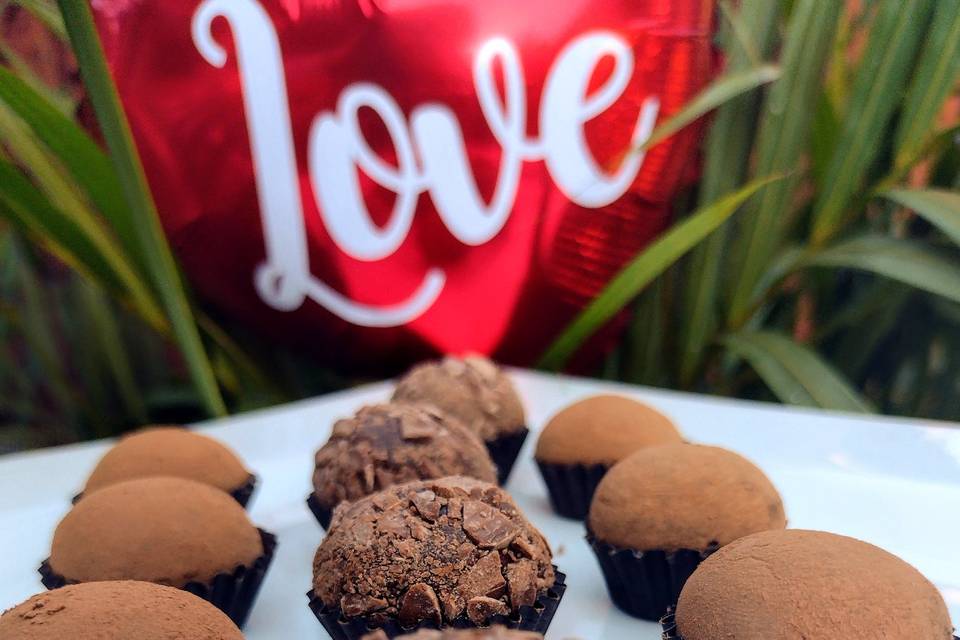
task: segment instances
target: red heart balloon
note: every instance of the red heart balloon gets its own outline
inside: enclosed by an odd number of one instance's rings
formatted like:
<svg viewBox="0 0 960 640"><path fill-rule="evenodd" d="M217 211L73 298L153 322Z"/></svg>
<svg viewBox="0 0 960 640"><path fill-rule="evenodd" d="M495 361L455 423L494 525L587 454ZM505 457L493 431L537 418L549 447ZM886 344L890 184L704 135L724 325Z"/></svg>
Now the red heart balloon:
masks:
<svg viewBox="0 0 960 640"><path fill-rule="evenodd" d="M713 0L281 0L92 0L102 39L169 238L196 291L222 313L254 326L271 339L311 345L369 362L416 357L427 351L477 351L522 364L535 356L624 263L666 226L669 200L691 171L698 128L689 128L643 154L633 152L657 123L679 110L711 78Z"/></svg>

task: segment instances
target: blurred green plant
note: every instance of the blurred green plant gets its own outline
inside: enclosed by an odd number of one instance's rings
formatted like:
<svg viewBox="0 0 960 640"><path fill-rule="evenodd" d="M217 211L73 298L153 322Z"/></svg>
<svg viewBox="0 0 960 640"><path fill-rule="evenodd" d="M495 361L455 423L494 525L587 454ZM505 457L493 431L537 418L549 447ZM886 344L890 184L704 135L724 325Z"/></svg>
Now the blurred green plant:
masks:
<svg viewBox="0 0 960 640"><path fill-rule="evenodd" d="M701 181L678 203L679 223L628 264L543 355L541 367L559 370L590 336L614 317L629 316L631 326L603 369L603 375L633 382L845 410L960 419L960 143L957 117L943 119L944 105L955 99L960 66L960 0L827 0L721 0L719 18L726 71L680 113L658 127L648 146L710 112ZM87 1L0 0L0 12L29 11L57 39L70 39L106 149L79 124L76 96L41 78L0 32L0 366L0 450L109 435L148 421L187 420L257 407L346 385L325 366L260 343L239 328L219 323L194 303L173 262L95 34Z"/></svg>
<svg viewBox="0 0 960 640"><path fill-rule="evenodd" d="M955 98L960 67L960 0L874 0L860 3L814 0L743 0L736 6L722 1L724 21L721 36L727 75L741 73L772 59L780 68L779 80L725 102L716 111L704 146L704 172L693 198L692 220L725 198L743 194L742 184L776 174L786 176L747 198L739 212L680 260L672 253L646 268L661 275L656 280L636 279L630 295L624 295L619 281L636 266L630 264L574 323L576 336L561 335L541 363L558 369L604 321L627 310L639 289L628 340L613 354L603 374L628 381L850 411L872 411L960 419L960 192L960 143L957 108L947 123L940 121L947 101ZM658 248L654 243L637 261L643 260Z"/></svg>

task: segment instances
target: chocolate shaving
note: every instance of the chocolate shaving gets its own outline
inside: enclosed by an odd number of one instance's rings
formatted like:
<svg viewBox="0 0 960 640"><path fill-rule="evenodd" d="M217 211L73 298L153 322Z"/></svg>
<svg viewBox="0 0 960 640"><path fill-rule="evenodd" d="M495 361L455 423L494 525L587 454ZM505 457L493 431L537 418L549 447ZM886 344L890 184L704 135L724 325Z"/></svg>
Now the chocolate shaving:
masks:
<svg viewBox="0 0 960 640"><path fill-rule="evenodd" d="M411 501L421 516L428 521L433 522L438 518L440 514L441 504L435 492L428 490L412 494Z"/></svg>
<svg viewBox="0 0 960 640"><path fill-rule="evenodd" d="M429 439L435 437L437 433L437 428L434 424L419 422L405 421L401 424L400 433L401 437L405 440L418 440Z"/></svg>
<svg viewBox="0 0 960 640"><path fill-rule="evenodd" d="M386 600L367 595L357 594L346 594L341 599L340 606L345 616L352 617L363 615L386 608L388 604Z"/></svg>
<svg viewBox="0 0 960 640"><path fill-rule="evenodd" d="M461 596L467 600L477 596L500 597L505 592L506 582L502 574L500 557L499 552L494 551L480 558L472 568L461 579L457 586Z"/></svg>
<svg viewBox="0 0 960 640"><path fill-rule="evenodd" d="M479 547L485 549L505 549L517 535L519 530L510 519L492 507L475 500L467 500L463 506L463 528Z"/></svg>
<svg viewBox="0 0 960 640"><path fill-rule="evenodd" d="M509 608L500 600L487 597L478 596L470 599L467 604L467 616L473 623L479 626L485 625L490 618L495 615L505 615L509 614Z"/></svg>
<svg viewBox="0 0 960 640"><path fill-rule="evenodd" d="M427 583L417 583L410 587L403 597L400 605L399 620L403 626L412 626L424 620L431 620L440 625L442 619L440 605L436 593Z"/></svg>
<svg viewBox="0 0 960 640"><path fill-rule="evenodd" d="M381 511L387 511L403 503L402 498L391 492L381 492L372 496L371 501L374 506Z"/></svg>
<svg viewBox="0 0 960 640"><path fill-rule="evenodd" d="M511 606L515 612L522 606L530 606L534 604L537 594L537 572L536 563L530 560L522 560L506 567L507 587Z"/></svg>

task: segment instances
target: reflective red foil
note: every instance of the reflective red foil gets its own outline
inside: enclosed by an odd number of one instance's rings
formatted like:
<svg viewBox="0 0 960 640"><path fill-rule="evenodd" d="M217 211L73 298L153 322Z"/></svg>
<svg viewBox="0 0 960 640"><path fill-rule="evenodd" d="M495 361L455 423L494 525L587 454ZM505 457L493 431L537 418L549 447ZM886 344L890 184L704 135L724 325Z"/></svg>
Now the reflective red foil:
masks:
<svg viewBox="0 0 960 640"><path fill-rule="evenodd" d="M660 233L669 222L669 201L692 173L700 127L696 124L651 149L623 193L610 203L574 203L577 189L559 181L544 154L565 165L561 143L543 143L545 87L575 43L598 35L627 45L633 66L622 92L582 126L587 151L608 176L630 155L631 137L647 99L658 100L657 123L681 109L712 77L713 0L243 0L92 0L98 27L170 241L196 293L222 316L239 321L272 341L315 349L318 354L362 364L390 366L434 352L482 352L511 363L529 364L629 258ZM356 173L371 242L353 251L337 239L336 228L351 229L350 210L333 190L318 198L317 175L331 176L324 159L332 144L319 145L318 158L311 158L311 136L323 114L349 122L340 100L359 85L373 87L397 107L413 144L409 164L415 211L395 243L383 240L396 218L397 193L361 167ZM439 170L424 178L428 143L439 139L428 126L418 139L411 123L425 106L451 115L462 134L462 150L441 145L433 152L464 159L484 205L494 199L498 180L507 184L504 140L495 134L478 98L476 63L481 51L495 39L515 53L524 91L523 136L527 142L504 224L488 236L454 231L460 210L437 193L460 194L457 189L433 188L446 174ZM259 103L285 104L289 121L293 189L282 189L281 154L254 154L249 107L244 101L245 77L266 78L274 74L286 84L282 97L261 89ZM283 209L302 226L305 267L299 276L268 269L258 290L258 268L291 256L268 255L262 183L258 199L258 172L282 194ZM379 115L364 107L357 112L359 136L352 139L392 177L401 174L402 152ZM359 321L290 284L306 277L363 312ZM425 287L429 273L442 275L442 286L408 316L387 317ZM617 66L613 56L599 57L583 102L610 83ZM492 63L496 110L507 111L505 57ZM282 136L264 125L260 148L280 149ZM205 37L224 54L221 67L197 43ZM254 32L274 35L278 57L272 57L265 40L248 36ZM278 245L296 254L301 243L285 237ZM282 305L269 297L285 287L290 289ZM240 21L252 29L242 35Z"/></svg>

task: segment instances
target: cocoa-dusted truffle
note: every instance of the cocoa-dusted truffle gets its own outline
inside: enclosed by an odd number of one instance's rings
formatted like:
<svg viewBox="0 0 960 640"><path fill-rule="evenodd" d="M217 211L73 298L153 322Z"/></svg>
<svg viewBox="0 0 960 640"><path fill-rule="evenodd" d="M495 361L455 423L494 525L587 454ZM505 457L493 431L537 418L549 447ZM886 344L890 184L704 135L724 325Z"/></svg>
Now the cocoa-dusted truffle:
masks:
<svg viewBox="0 0 960 640"><path fill-rule="evenodd" d="M191 582L208 583L218 574L233 572L238 566L250 566L264 551L260 533L251 523L242 507L228 495L206 484L180 478L154 477L121 482L95 491L75 505L56 528L48 563L51 570L69 583L131 579L181 587Z"/></svg>
<svg viewBox="0 0 960 640"><path fill-rule="evenodd" d="M773 485L760 469L738 454L716 447L688 444L673 444L641 449L614 466L601 481L594 496L589 515L589 529L598 540L620 547L638 550L705 550L712 546L724 545L747 534L769 529L783 529L786 523L782 501Z"/></svg>
<svg viewBox="0 0 960 640"><path fill-rule="evenodd" d="M782 640L834 640L840 638L882 638L886 640L951 640L952 626L945 602L935 587L912 566L882 549L852 538L818 531L788 530L762 532L734 541L703 562L687 582L679 599L676 614L677 629L684 640L715 640L721 638L768 638Z"/></svg>
<svg viewBox="0 0 960 640"><path fill-rule="evenodd" d="M681 435L669 418L650 406L626 397L613 395L599 395L584 399L569 406L558 413L546 424L538 439L535 456L538 461L555 464L612 465L640 448L661 444L678 443L682 441Z"/></svg>
<svg viewBox="0 0 960 640"><path fill-rule="evenodd" d="M85 495L103 487L127 480L156 476L168 476L192 479L228 492L236 490L250 481L251 474L235 454L222 444L212 438L177 427L152 427L134 433L123 438L103 456L88 479L84 491Z"/></svg>
<svg viewBox="0 0 960 640"><path fill-rule="evenodd" d="M317 452L313 482L315 498L321 506L331 509L344 500L355 500L392 485L410 481L456 475L473 477L490 482L496 482L496 470L481 440L458 421L429 406L394 403L363 407L352 418L336 421L329 441Z"/></svg>
<svg viewBox="0 0 960 640"><path fill-rule="evenodd" d="M495 485L460 476L397 485L353 503L345 503L336 509L329 533L320 546L314 560L313 596L329 608L339 608L345 618L364 617L371 626L380 626L393 618L406 628L426 620L445 625L464 614L478 627L495 615L508 615L533 602L555 582L550 549L542 535L524 517L509 495Z"/></svg>
<svg viewBox="0 0 960 640"><path fill-rule="evenodd" d="M448 357L440 361L428 362L416 366L399 381L393 397L396 401L432 404L444 412L458 419L485 441L492 441L503 435L525 430L524 411L520 400L508 376L488 359L477 356L470 356L462 359Z"/></svg>
<svg viewBox="0 0 960 640"><path fill-rule="evenodd" d="M226 615L204 600L181 590L143 582L117 581L73 585L35 596L4 613L0 619L0 638L7 640L220 640L243 640L243 635Z"/></svg>
<svg viewBox="0 0 960 640"><path fill-rule="evenodd" d="M510 630L502 626L493 626L485 629L467 629L463 630L449 629L439 630L423 629L411 634L400 636L396 640L542 640L543 636L538 633L514 630ZM363 640L388 640L388 636L382 631L378 630L364 637Z"/></svg>

